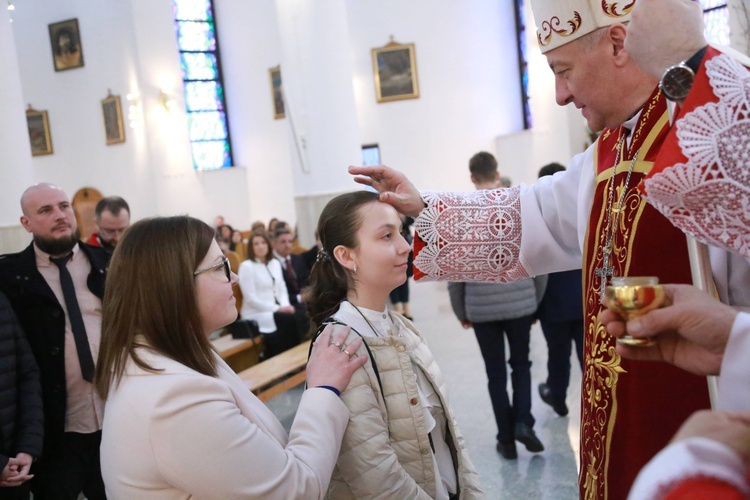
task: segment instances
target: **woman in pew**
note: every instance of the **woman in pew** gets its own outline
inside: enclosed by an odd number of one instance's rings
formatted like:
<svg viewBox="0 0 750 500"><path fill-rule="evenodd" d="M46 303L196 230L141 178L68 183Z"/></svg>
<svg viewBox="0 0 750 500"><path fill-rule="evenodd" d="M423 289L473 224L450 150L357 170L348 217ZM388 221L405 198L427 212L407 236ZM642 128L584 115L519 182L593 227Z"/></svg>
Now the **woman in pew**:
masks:
<svg viewBox="0 0 750 500"><path fill-rule="evenodd" d="M331 484L329 498L475 499L483 497L478 477L469 459L448 402L442 375L422 336L411 321L386 309L390 292L405 281L410 246L402 236L400 215L389 205L378 201L378 194L366 191L359 191L333 198L324 209L318 222L318 233L322 246L312 270L307 304L312 324L335 323L334 335L352 329L340 348L355 359L364 357L372 361L355 373L341 397L352 413ZM357 350L352 349L352 343L361 338L365 343Z"/></svg>
<svg viewBox="0 0 750 500"><path fill-rule="evenodd" d="M248 242L248 259L240 264L239 275L243 301L240 313L242 319L256 320L260 331L263 335L264 359L268 359L299 344L300 340L296 324L294 307L290 304L289 297L279 261L274 257L269 238L265 232L252 232Z"/></svg>
<svg viewBox="0 0 750 500"><path fill-rule="evenodd" d="M308 389L304 392L289 438L276 418L209 347L208 334L235 320L237 313L231 288L238 283L213 237L211 228L199 220L184 216L141 220L132 226L120 242L112 258L103 305L102 333L95 383L106 404L100 462L109 499L150 499L321 498L325 495L350 413L337 395L347 385L352 373L365 362L365 358L350 358L337 347L348 333L325 331L313 350L307 370ZM348 348L357 350L360 341L354 341Z"/></svg>

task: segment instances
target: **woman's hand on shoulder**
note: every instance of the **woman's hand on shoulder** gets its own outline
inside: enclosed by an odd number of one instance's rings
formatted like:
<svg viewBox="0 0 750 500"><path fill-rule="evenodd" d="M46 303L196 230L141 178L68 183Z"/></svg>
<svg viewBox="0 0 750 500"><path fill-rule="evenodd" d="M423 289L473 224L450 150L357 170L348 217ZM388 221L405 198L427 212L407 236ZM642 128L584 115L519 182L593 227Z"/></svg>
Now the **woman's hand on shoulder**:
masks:
<svg viewBox="0 0 750 500"><path fill-rule="evenodd" d="M307 382L309 387L330 386L342 392L346 389L353 373L367 361L367 357L359 356L356 353L363 341L358 337L347 345L345 342L350 332L350 327L345 327L334 333L334 325L328 325L314 343L309 361L307 365Z"/></svg>

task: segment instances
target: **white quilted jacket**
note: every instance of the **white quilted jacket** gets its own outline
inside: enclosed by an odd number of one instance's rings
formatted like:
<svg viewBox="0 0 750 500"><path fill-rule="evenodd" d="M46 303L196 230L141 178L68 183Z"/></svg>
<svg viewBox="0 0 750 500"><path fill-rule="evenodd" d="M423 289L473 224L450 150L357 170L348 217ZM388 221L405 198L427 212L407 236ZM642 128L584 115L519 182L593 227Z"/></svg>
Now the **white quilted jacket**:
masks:
<svg viewBox="0 0 750 500"><path fill-rule="evenodd" d="M444 379L429 349L411 323L401 316L397 317L409 330L404 335L413 334L419 339L411 356L403 340L397 336L379 337L365 337L379 372L384 394L382 394L371 362L367 363L355 373L341 397L351 414L327 497L333 499L427 499L436 497L435 475L431 448L420 401L412 362L423 370L439 396L446 415L448 428L446 434L453 456L461 499L484 498L478 476L469 458L446 397ZM369 356L363 344L357 352L357 356ZM345 344L350 343L358 335L352 331Z"/></svg>

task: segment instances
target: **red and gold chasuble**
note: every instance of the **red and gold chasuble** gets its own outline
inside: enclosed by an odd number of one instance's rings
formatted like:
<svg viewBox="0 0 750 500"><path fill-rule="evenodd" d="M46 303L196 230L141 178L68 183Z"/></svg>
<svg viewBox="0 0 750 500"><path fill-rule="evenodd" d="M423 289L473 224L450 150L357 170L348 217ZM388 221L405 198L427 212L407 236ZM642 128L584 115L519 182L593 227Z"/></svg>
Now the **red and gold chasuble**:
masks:
<svg viewBox="0 0 750 500"><path fill-rule="evenodd" d="M630 146L623 145L623 151L613 179L613 167L618 158L617 146L626 129L605 130L597 142L595 154L596 185L584 251L584 306L585 310L584 361L581 416L581 467L579 480L581 499L624 499L640 469L665 446L685 419L696 410L710 407L706 379L662 363L625 360L615 353L615 343L599 321L601 280L595 272L603 266L605 241L611 199L616 210L623 188L627 190L619 220L615 218L610 261L614 276L657 276L661 283L692 283L685 236L640 196L637 186L650 170L669 129L665 99L657 91L646 104L634 129ZM627 186L625 182L636 151L638 156ZM609 191L613 186L615 191L610 199Z"/></svg>

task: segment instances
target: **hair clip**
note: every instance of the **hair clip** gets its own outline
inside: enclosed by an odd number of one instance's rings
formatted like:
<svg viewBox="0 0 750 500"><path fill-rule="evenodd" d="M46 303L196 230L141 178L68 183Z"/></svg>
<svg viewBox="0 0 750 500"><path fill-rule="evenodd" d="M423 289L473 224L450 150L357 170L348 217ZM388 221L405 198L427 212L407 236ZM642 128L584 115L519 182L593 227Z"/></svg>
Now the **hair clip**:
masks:
<svg viewBox="0 0 750 500"><path fill-rule="evenodd" d="M316 258L316 262L324 262L330 260L328 254L325 250L325 249L321 248L317 254Z"/></svg>

